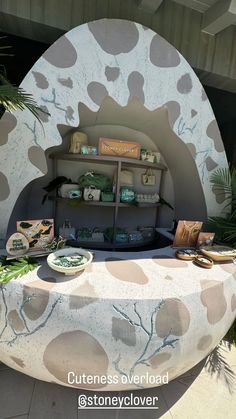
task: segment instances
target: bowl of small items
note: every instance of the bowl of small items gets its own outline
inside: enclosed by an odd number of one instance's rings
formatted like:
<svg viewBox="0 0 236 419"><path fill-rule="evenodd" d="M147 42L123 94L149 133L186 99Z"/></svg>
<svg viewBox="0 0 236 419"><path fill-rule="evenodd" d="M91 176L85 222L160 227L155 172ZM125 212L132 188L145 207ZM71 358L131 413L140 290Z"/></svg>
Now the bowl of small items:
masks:
<svg viewBox="0 0 236 419"><path fill-rule="evenodd" d="M92 261L93 257L92 253L84 249L80 248L64 248L66 249L61 249L55 252L50 254L47 258L47 262L50 267L54 270L58 272L64 273L66 275L74 275L78 272L85 269Z"/></svg>

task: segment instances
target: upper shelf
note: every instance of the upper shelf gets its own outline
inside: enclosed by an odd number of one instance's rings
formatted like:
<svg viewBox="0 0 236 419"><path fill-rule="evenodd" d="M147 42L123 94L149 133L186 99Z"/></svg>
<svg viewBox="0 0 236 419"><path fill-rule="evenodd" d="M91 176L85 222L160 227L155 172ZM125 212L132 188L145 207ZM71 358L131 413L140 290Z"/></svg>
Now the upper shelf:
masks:
<svg viewBox="0 0 236 419"><path fill-rule="evenodd" d="M118 157L107 156L93 155L85 155L69 153L51 153L49 156L50 158L58 160L80 161L87 162L95 162L101 164L105 162L108 164L115 164L119 162L137 167L147 168L151 168L154 170L167 170L167 167L161 163L152 163L145 161L130 158Z"/></svg>

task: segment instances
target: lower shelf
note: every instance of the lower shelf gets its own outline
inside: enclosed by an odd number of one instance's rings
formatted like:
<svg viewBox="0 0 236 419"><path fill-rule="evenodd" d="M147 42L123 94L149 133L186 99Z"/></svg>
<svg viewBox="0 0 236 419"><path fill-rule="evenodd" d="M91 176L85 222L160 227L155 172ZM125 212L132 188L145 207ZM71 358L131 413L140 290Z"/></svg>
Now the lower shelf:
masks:
<svg viewBox="0 0 236 419"><path fill-rule="evenodd" d="M137 208L154 207L158 207L162 205L159 203L138 202L129 203L119 202L113 202L93 201L88 201L82 200L78 201L77 199L62 198L62 197L49 196L48 199L52 201L57 201L62 203L71 204L69 205L76 207L74 208L78 208L82 205L83 206L97 206L114 207L118 207Z"/></svg>
<svg viewBox="0 0 236 419"><path fill-rule="evenodd" d="M67 240L67 245L71 246L72 247L81 247L93 249L117 249L134 248L141 247L152 244L155 240L155 238L151 238L153 239L149 239L135 242L119 243L103 242L87 241L83 241Z"/></svg>

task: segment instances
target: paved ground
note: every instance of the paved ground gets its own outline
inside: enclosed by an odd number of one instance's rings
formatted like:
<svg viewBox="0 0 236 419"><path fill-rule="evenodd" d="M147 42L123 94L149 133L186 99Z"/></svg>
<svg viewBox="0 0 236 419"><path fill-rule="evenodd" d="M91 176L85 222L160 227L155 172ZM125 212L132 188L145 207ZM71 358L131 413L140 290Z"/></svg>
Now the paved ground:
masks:
<svg viewBox="0 0 236 419"><path fill-rule="evenodd" d="M80 391L36 380L29 377L0 364L0 419L103 419L154 419L158 418L169 419L232 419L236 417L236 349L223 342L210 356L207 360L199 364L190 371L167 385L149 390L140 390L135 394L159 396L159 410L153 410L77 410L77 395L90 392ZM117 395L123 395L120 391Z"/></svg>

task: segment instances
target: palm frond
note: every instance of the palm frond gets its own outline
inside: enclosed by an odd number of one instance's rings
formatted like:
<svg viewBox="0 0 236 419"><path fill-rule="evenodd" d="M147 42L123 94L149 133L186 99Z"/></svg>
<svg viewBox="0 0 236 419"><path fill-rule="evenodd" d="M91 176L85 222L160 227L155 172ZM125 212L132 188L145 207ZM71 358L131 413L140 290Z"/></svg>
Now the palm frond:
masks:
<svg viewBox="0 0 236 419"><path fill-rule="evenodd" d="M232 214L230 216L230 220L235 222L236 224L236 207L232 212Z"/></svg>
<svg viewBox="0 0 236 419"><path fill-rule="evenodd" d="M0 46L0 52L0 56L14 56L14 54L5 53L5 52L2 53L1 51L3 50L10 49L13 47L9 45L6 46ZM0 36L0 40L4 38L6 38L6 36L2 36L1 38Z"/></svg>
<svg viewBox="0 0 236 419"><path fill-rule="evenodd" d="M210 178L210 182L217 186L225 188L230 190L231 192L231 174L228 168L219 168L212 174Z"/></svg>
<svg viewBox="0 0 236 419"><path fill-rule="evenodd" d="M0 51L4 49L8 49L13 47L11 46L0 46Z"/></svg>
<svg viewBox="0 0 236 419"><path fill-rule="evenodd" d="M232 205L235 210L236 208L236 167L231 167L231 179L232 195Z"/></svg>
<svg viewBox="0 0 236 419"><path fill-rule="evenodd" d="M33 98L31 94L26 93L22 88L14 86L9 83L7 83L0 86L0 103L8 112L12 112L18 109L22 110L27 109L36 117L38 121L42 124L40 117L40 113L48 113L42 110L36 103Z"/></svg>
<svg viewBox="0 0 236 419"><path fill-rule="evenodd" d="M34 100L32 95L27 93L20 87L15 86L11 84L7 78L6 74L6 70L4 65L0 65L1 69L0 70L0 118L6 109L8 112L12 112L18 109L23 110L28 109L34 116L38 120L43 128L42 122L40 117L43 113L49 115L51 114L40 108ZM4 52L12 47L8 45L0 45L0 56L10 56L15 55ZM6 36L0 36L0 40L6 38Z"/></svg>
<svg viewBox="0 0 236 419"><path fill-rule="evenodd" d="M220 241L221 242L226 242L233 245L236 243L236 221L231 219L231 215L229 218L219 217L210 217L207 223L207 228L216 234L216 240Z"/></svg>
<svg viewBox="0 0 236 419"><path fill-rule="evenodd" d="M214 191L218 197L224 197L224 201L226 205L226 208L230 206L231 207L233 212L236 208L236 168L232 166L231 168L222 168L218 169L211 175L210 180L210 181L213 185Z"/></svg>
<svg viewBox="0 0 236 419"><path fill-rule="evenodd" d="M210 178L210 182L212 183L214 188L214 192L220 197L224 196L225 197L224 201L229 205L231 205L232 197L232 192L231 175L230 170L227 168L219 168L212 174Z"/></svg>

